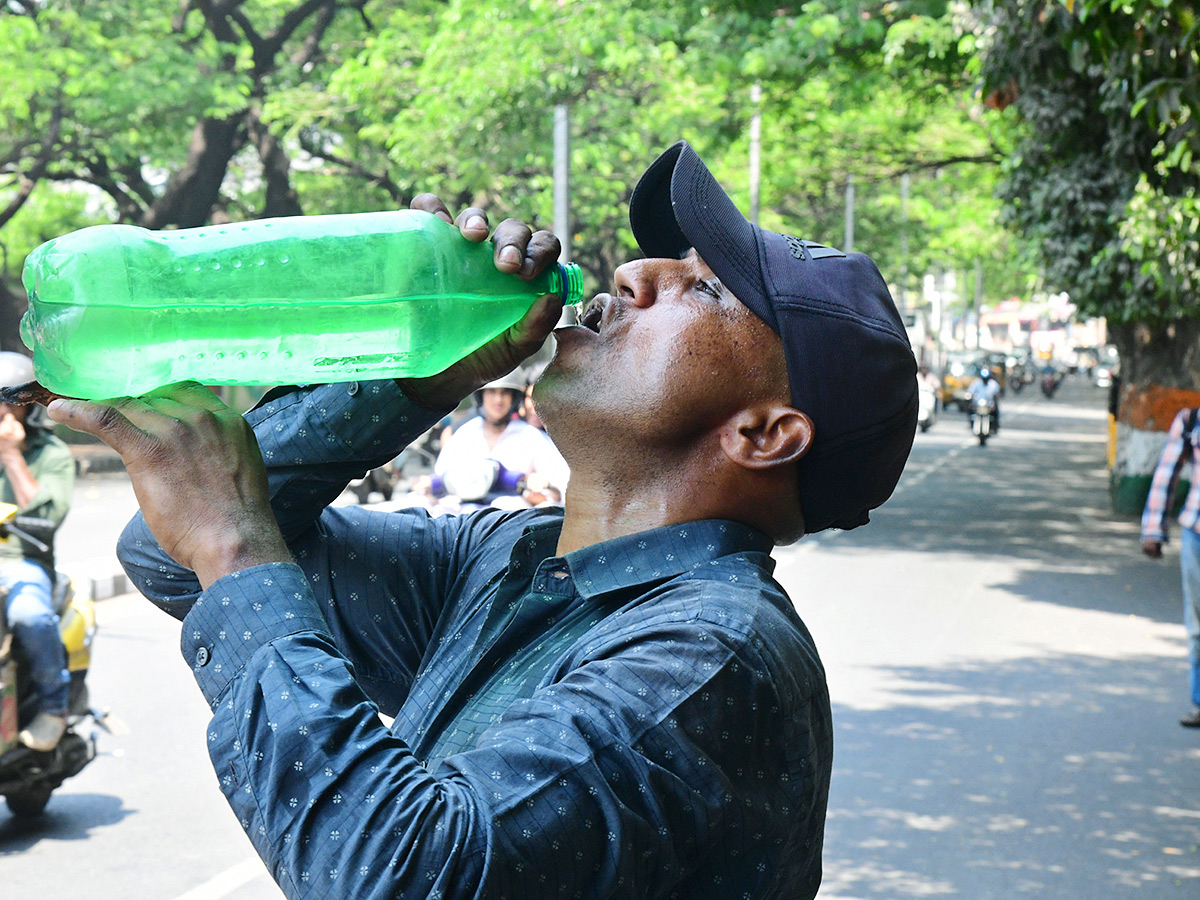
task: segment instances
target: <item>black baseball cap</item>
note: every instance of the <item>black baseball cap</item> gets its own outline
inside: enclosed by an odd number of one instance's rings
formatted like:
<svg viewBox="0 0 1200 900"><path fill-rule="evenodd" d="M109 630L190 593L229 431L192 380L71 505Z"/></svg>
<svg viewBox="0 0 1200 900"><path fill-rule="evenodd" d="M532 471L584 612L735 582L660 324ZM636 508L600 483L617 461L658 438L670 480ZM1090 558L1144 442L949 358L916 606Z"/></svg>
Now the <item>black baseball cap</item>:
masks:
<svg viewBox="0 0 1200 900"><path fill-rule="evenodd" d="M868 522L870 512L890 498L909 455L915 434L917 411L916 363L903 325L884 280L870 258L860 253L847 253L789 235L764 230L746 220L687 141L680 141L662 154L644 173L630 199L630 222L635 239L648 258L680 258L693 247L728 289L781 336L785 354L793 406L811 417L815 433L812 447L799 463L799 497L807 534L831 528L850 529Z"/></svg>

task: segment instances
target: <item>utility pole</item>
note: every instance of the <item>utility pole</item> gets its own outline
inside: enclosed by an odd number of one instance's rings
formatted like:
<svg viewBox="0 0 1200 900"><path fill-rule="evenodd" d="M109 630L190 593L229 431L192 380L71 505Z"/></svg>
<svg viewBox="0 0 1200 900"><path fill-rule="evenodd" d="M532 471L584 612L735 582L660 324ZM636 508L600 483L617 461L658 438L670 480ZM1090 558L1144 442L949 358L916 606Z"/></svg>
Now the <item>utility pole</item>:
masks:
<svg viewBox="0 0 1200 900"><path fill-rule="evenodd" d="M755 224L759 223L760 200L761 158L761 84L755 83L750 90L752 109L749 131L749 179L750 201L750 221Z"/></svg>
<svg viewBox="0 0 1200 900"><path fill-rule="evenodd" d="M981 348L981 337L982 327L981 323L982 311L983 289L983 277L982 260L977 257L975 261L974 283L974 302L976 317L976 347Z"/></svg>
<svg viewBox="0 0 1200 900"><path fill-rule="evenodd" d="M570 108L568 104L557 104L554 109L554 131L553 202L554 209L553 231L559 236L561 244L560 262L568 262L571 258L571 235L569 178L570 180ZM573 306L564 306L559 325L570 325L576 323L576 312Z"/></svg>
<svg viewBox="0 0 1200 900"><path fill-rule="evenodd" d="M901 253L900 278L898 288L899 310L903 315L907 312L906 285L908 274L908 257L909 253L908 240L908 219L907 208L910 184L910 177L908 171L901 174L900 187L901 213L901 231L900 235Z"/></svg>
<svg viewBox="0 0 1200 900"><path fill-rule="evenodd" d="M560 261L566 262L571 260L571 235L569 186L570 170L570 143L569 104L557 104L554 109L554 215L553 228L562 243Z"/></svg>
<svg viewBox="0 0 1200 900"><path fill-rule="evenodd" d="M843 245L843 252L850 253L854 248L854 212L855 196L854 177L851 173L847 178L845 194L845 229Z"/></svg>

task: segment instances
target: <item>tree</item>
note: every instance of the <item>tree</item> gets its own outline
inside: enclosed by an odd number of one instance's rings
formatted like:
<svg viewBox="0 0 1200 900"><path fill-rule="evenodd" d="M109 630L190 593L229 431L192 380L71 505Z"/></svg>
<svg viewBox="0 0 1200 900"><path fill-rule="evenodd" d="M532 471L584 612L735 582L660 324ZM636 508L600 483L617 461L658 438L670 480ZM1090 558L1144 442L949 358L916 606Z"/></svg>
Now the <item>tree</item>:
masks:
<svg viewBox="0 0 1200 900"><path fill-rule="evenodd" d="M976 102L969 68L974 36L956 23L947 3L889 3L633 2L629 0L534 1L521 10L492 0L454 0L444 9L432 5L398 8L329 83L327 96L311 105L328 112L294 125L332 146L345 135L343 110L352 109L365 123L356 137L386 147L398 171L425 171L427 184L455 202L487 203L495 212L548 223L551 201L551 108L556 103L570 103L574 134L572 200L576 225L572 255L599 284L606 284L614 266L635 252L623 215L629 191L651 153L684 136L696 146L744 209L748 209L747 140L752 84L761 86L764 129L762 224L835 244L842 243L843 189L850 174L861 187L857 246L869 249L887 273L920 272L935 259L948 269L984 256L998 297L1020 290L1007 237L996 224L990 184L1002 155ZM907 256L902 258L899 176L913 173ZM470 78L461 69L464 58L471 61Z"/></svg>
<svg viewBox="0 0 1200 900"><path fill-rule="evenodd" d="M1198 120L1200 109L1195 7L1189 3L1114 3L1102 0L1066 6L1052 0L1002 0L988 6L988 21L995 36L986 49L984 72L991 105L1016 121L1021 139L1010 161L1002 190L1009 222L1036 246L1048 288L1067 291L1081 312L1105 317L1121 355L1125 384L1200 388L1200 304L1195 300L1200 257L1197 253Z"/></svg>
<svg viewBox="0 0 1200 900"><path fill-rule="evenodd" d="M987 7L991 39L983 69L991 105L1014 119L1022 137L1010 162L1003 192L1012 224L1036 243L1048 285L1068 292L1079 310L1108 319L1110 337L1120 350L1123 368L1111 485L1115 510L1135 514L1141 512L1163 435L1179 407L1200 404L1200 306L1196 294L1200 271L1197 206L1200 181L1200 62L1196 5L1188 0L1089 0L1061 5L1050 0L998 0Z"/></svg>
<svg viewBox="0 0 1200 900"><path fill-rule="evenodd" d="M82 224L114 220L159 227L198 225L215 218L376 209L406 203L419 190L439 191L451 206L484 205L497 221L507 214L550 225L552 106L570 103L573 128L573 256L602 287L615 266L636 253L625 217L629 192L653 152L684 136L695 144L744 209L749 207L746 167L751 85L761 85L765 128L762 223L835 245L842 242L842 190L852 174L859 186L857 241L893 279L935 265L963 269L980 257L988 262L987 282L998 298L1020 291L1011 244L996 223L989 183L1004 152L971 94L973 35L945 0L896 0L877 4L743 0L537 0L517 5L491 0L189 0L131 0L120 9L73 0L50 6L29 1L0 12L0 39L15 49L0 64L16 89L0 97L0 139L16 151L0 165L0 206L12 208L0 227L11 276L35 243ZM88 202L69 207L50 201L68 186L89 185ZM899 177L910 172L913 188L905 225L899 205Z"/></svg>

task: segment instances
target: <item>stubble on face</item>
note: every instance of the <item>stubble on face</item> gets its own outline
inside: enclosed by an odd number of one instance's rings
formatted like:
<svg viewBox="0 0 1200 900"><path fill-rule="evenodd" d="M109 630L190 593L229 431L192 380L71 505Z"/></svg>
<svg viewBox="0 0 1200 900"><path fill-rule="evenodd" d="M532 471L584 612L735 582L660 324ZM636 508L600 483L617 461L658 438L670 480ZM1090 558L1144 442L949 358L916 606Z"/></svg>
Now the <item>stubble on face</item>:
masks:
<svg viewBox="0 0 1200 900"><path fill-rule="evenodd" d="M707 438L714 438L721 424L746 405L771 399L788 404L787 374L780 339L770 327L723 288L721 300L697 300L685 290L676 295L661 291L668 299L645 308L614 297L600 336L573 334L569 348L551 363L534 393L547 431L565 453L593 459L612 451L638 454L646 464L660 456L668 463ZM681 283L708 269L701 264L681 271ZM686 261L668 261L678 267Z"/></svg>

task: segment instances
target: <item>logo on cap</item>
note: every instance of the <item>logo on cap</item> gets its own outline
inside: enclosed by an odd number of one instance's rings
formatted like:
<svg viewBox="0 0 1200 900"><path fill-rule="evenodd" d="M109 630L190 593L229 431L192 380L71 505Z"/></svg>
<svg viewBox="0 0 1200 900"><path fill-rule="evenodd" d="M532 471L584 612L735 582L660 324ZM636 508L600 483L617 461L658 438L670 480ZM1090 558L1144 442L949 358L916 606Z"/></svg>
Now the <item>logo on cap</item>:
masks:
<svg viewBox="0 0 1200 900"><path fill-rule="evenodd" d="M814 260L829 257L846 257L845 253L837 249L818 244L814 242L797 238L790 235L783 235L787 243L792 257L799 260Z"/></svg>

